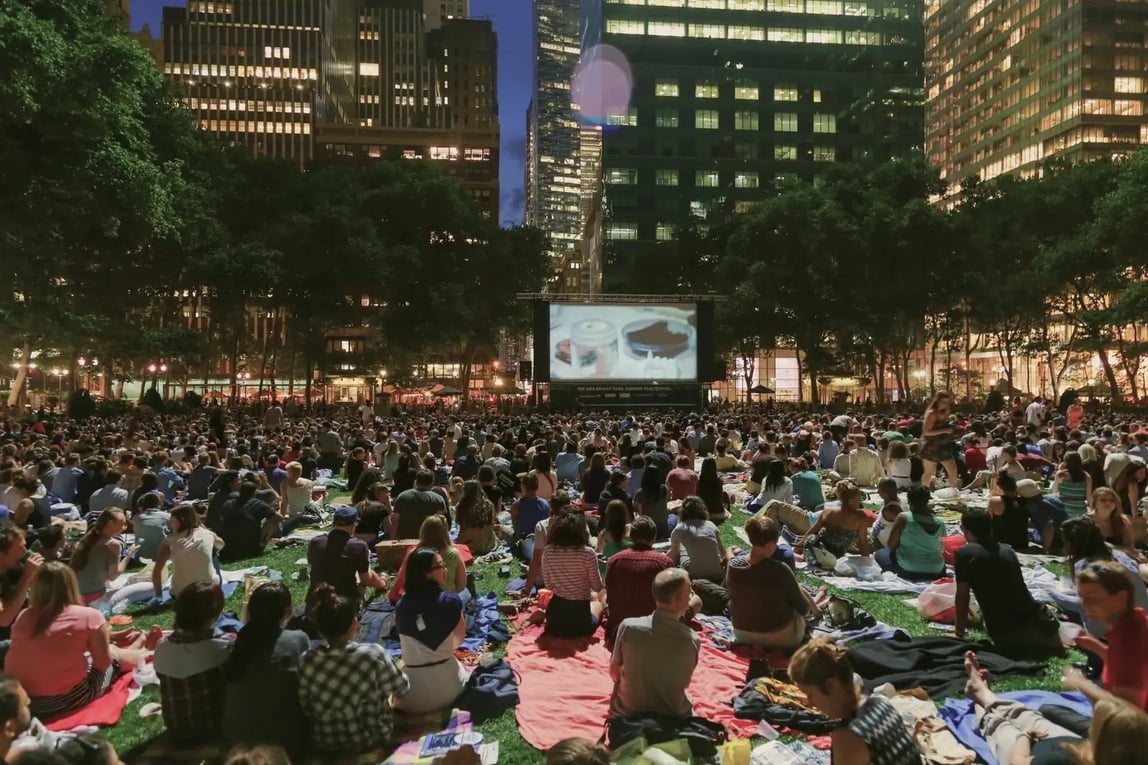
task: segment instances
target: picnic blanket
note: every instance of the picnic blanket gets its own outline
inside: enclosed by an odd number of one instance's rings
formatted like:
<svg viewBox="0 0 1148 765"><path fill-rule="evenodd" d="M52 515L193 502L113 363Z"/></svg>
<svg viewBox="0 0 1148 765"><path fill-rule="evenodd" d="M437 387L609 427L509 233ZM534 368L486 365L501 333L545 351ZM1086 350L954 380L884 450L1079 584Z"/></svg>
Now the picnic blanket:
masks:
<svg viewBox="0 0 1148 765"><path fill-rule="evenodd" d="M883 572L880 579L870 580L862 580L852 577L844 577L828 574L819 569L807 567L803 572L812 577L818 579L826 584L844 591L873 592L889 594L921 594L929 583L925 582L913 582L898 576L894 573L889 571Z"/></svg>
<svg viewBox="0 0 1148 765"><path fill-rule="evenodd" d="M519 730L524 739L536 748L545 751L564 738L578 735L595 741L602 735L613 687L608 671L610 656L599 631L594 637L576 640L545 637L541 626L530 625L512 638L507 649L507 657L521 678L519 689L521 702L516 709ZM699 653L699 662L687 692L693 703L694 714L721 724L738 735L749 736L757 725L734 717L731 700L743 689L747 666L746 661L703 644Z"/></svg>
<svg viewBox="0 0 1148 765"><path fill-rule="evenodd" d="M938 713L962 744L975 752L981 760L989 765L999 765L987 743L978 731L973 702L969 699L950 699L945 701ZM998 697L1016 701L1031 709L1035 710L1046 705L1062 706L1082 715L1092 717L1092 707L1083 695L1076 692L1062 693L1034 690L999 693Z"/></svg>
<svg viewBox="0 0 1148 765"><path fill-rule="evenodd" d="M433 711L418 715L404 714L396 714L394 727L391 737L392 744L397 744L398 748L383 761L382 765L420 765L433 762L433 757L420 757L422 737L431 733L451 733L468 731L473 728L469 712L455 709Z"/></svg>
<svg viewBox="0 0 1148 765"><path fill-rule="evenodd" d="M90 704L68 715L45 723L47 729L54 732L62 732L83 726L94 727L112 726L119 722L125 707L133 699L133 676L129 671L115 680L108 691Z"/></svg>
<svg viewBox="0 0 1148 765"><path fill-rule="evenodd" d="M509 630L499 617L497 595L493 592L484 596L471 598L464 612L468 634L461 645L463 649L476 652L486 643L504 643L510 639ZM389 637L393 633L395 604L386 599L367 604L360 615L359 642L381 643L391 656L401 655L400 641Z"/></svg>
<svg viewBox="0 0 1148 765"><path fill-rule="evenodd" d="M914 637L858 643L852 646L850 656L855 672L864 679L866 691L887 682L899 690L920 687L934 700L962 696L967 675L963 665L966 651L974 650L980 663L995 678L1039 674L1045 666L1041 663L1011 660L988 649L986 644L957 640L946 637Z"/></svg>

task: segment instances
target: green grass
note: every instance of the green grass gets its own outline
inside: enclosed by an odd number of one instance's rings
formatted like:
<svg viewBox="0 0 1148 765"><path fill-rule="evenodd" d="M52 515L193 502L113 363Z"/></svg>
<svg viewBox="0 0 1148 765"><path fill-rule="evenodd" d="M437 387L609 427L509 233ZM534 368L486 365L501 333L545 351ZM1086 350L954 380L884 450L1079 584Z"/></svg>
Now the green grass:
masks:
<svg viewBox="0 0 1148 765"><path fill-rule="evenodd" d="M935 636L943 633L931 628L916 610L904 603L905 595L849 592L844 594L858 603L880 621L901 627L914 636ZM107 731L108 737L121 754L140 747L161 734L163 730L162 719L158 716L145 719L139 717L139 707L149 702L158 702L158 691L152 686L126 709L120 723ZM522 765L539 762L542 756L519 735L514 714L512 710L477 727L487 739L500 741L500 764L505 765ZM305 555L305 546L294 546L282 549L273 548L261 557L245 562L244 566L263 565L280 572L291 591L296 604L302 604L308 583L295 580L293 575L301 568L294 563ZM1043 675L1003 679L994 686L1001 691L1028 689L1059 690L1061 674L1066 664L1084 658L1075 652L1067 658L1052 661ZM476 589L480 594L493 591L503 596L507 579L499 576L497 565L476 565L472 569L476 579ZM143 630L155 623L169 629L172 624L171 608L153 612L138 608L127 612L134 616L134 626ZM720 528L723 540L727 545L744 545L735 532L750 516L736 511ZM226 609L238 612L243 595L240 589L228 600ZM973 640L987 638L982 632L972 628L968 638ZM505 646L495 646L494 657L505 656ZM518 576L517 564L513 565L512 574ZM808 582L816 584L816 580L801 576Z"/></svg>

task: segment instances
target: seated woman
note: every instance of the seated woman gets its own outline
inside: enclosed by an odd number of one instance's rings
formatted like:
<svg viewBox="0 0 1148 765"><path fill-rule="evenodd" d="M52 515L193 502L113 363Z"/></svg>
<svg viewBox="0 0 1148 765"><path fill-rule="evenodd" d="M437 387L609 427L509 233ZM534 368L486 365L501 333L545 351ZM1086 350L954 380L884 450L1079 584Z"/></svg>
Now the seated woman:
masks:
<svg viewBox="0 0 1148 765"><path fill-rule="evenodd" d="M375 643L359 643L354 640L359 630L357 600L339 596L331 585L321 585L312 595L311 616L323 640L322 644L303 655L300 666L299 697L304 712L312 727L312 742L317 751L330 755L348 755L374 751L386 745L392 730L394 719L391 698L405 694L410 685L405 674L397 668L382 645Z"/></svg>
<svg viewBox="0 0 1148 765"><path fill-rule="evenodd" d="M1092 519L1102 534L1104 541L1115 546L1132 549L1134 545L1132 524L1125 517L1121 510L1119 497L1114 491L1106 487L1100 487L1091 492L1091 505L1086 516Z"/></svg>
<svg viewBox="0 0 1148 765"><path fill-rule="evenodd" d="M201 743L215 740L222 730L226 682L223 667L230 654L231 640L215 635L215 624L223 609L224 597L219 585L212 583L194 583L180 591L175 601L175 618L174 631L156 646L153 663L160 685L160 698L166 731L178 741Z"/></svg>
<svg viewBox="0 0 1148 765"><path fill-rule="evenodd" d="M157 493L147 493L140 498L136 511L132 518L132 528L138 548L138 557L154 560L164 539L171 514L163 509L162 496Z"/></svg>
<svg viewBox="0 0 1148 765"><path fill-rule="evenodd" d="M786 464L781 460L774 459L770 461L760 491L750 505L750 509L754 511L769 504L773 501L778 501L790 505L794 505L794 493L792 479L787 475Z"/></svg>
<svg viewBox="0 0 1148 765"><path fill-rule="evenodd" d="M945 565L943 557L942 541L945 531L944 523L929 508L930 492L926 486L913 486L908 491L909 511L898 514L892 525L888 540L883 548L876 552L875 559L883 570L892 571L903 578L912 581L931 581L945 575Z"/></svg>
<svg viewBox="0 0 1148 765"><path fill-rule="evenodd" d="M282 628L292 614L291 591L281 582L266 582L253 591L247 604L247 620L237 635L224 670L227 685L224 706L223 734L228 745L281 746L294 757L304 754L307 743L307 727L299 699L298 669L302 657L309 647L309 639L304 632Z"/></svg>
<svg viewBox="0 0 1148 765"><path fill-rule="evenodd" d="M669 539L670 534L678 519L676 515L670 513L668 506L669 498L669 490L665 484L663 472L655 462L646 466L642 472L641 486L634 495L635 514L650 516L659 530L659 541L665 541Z"/></svg>
<svg viewBox="0 0 1148 765"><path fill-rule="evenodd" d="M614 555L631 546L629 537L630 529L630 511L624 501L612 499L606 507L603 522L599 529L596 547L597 554L607 560Z"/></svg>
<svg viewBox="0 0 1148 765"><path fill-rule="evenodd" d="M568 512L551 518L547 533L547 543L542 562L543 579L553 594L546 608L546 634L558 637L583 637L592 635L600 621L605 605L596 597L603 589L596 553L589 545L589 532L584 519L580 514Z"/></svg>
<svg viewBox="0 0 1148 765"><path fill-rule="evenodd" d="M807 697L810 703L830 717L844 722L831 735L832 757L835 763L879 763L883 765L922 765L922 754L902 722L900 713L887 698L879 694L863 697L855 680L847 649L838 646L824 638L818 638L799 649L790 660L789 675ZM1016 760L1001 760L1012 765Z"/></svg>
<svg viewBox="0 0 1148 765"><path fill-rule="evenodd" d="M719 530L709 519L705 503L699 497L691 496L682 501L680 513L681 520L671 533L669 555L676 565L686 569L693 581L704 580L719 583L723 581L728 552L722 543Z"/></svg>
<svg viewBox="0 0 1148 765"><path fill-rule="evenodd" d="M534 558L535 542L533 536L537 523L551 516L549 502L539 496L539 476L529 472L521 478L522 495L511 504L510 513L514 532L515 550L528 562Z"/></svg>
<svg viewBox="0 0 1148 765"><path fill-rule="evenodd" d="M138 546L131 546L125 555L123 544L117 537L123 534L128 526L124 510L117 508L106 508L98 517L75 546L70 563L75 572L84 603L92 603L105 595L108 582L117 578L125 571L132 557L138 550Z"/></svg>
<svg viewBox="0 0 1148 765"><path fill-rule="evenodd" d="M377 542L385 538L385 530L389 525L389 519L392 509L390 492L384 484L376 481L369 486L363 499L359 503L354 503L358 513L354 536L373 547ZM364 476L371 472L369 469Z"/></svg>
<svg viewBox="0 0 1148 765"><path fill-rule="evenodd" d="M697 589L707 613L721 613L721 600L727 601L735 642L783 649L794 649L805 640L808 619L820 618L820 613L815 603L800 587L793 570L777 557L780 527L773 519L759 515L748 520L745 530L751 546L748 554L735 556L728 564L723 589L701 581Z"/></svg>
<svg viewBox="0 0 1148 765"><path fill-rule="evenodd" d="M1092 478L1084 468L1083 461L1079 453L1074 450L1065 453L1063 462L1058 470L1050 493L1058 496L1069 518L1080 517L1084 515L1090 505L1093 491Z"/></svg>
<svg viewBox="0 0 1148 765"><path fill-rule="evenodd" d="M174 599L188 586L196 583L211 584L220 582L220 575L216 563L216 555L223 545L222 539L202 523L193 503L182 503L173 510L169 521L171 532L160 546L153 571L153 588L156 598L161 597L168 562L172 562L171 594Z"/></svg>
<svg viewBox="0 0 1148 765"><path fill-rule="evenodd" d="M467 585L467 568L459 552L451 541L446 523L440 516L430 516L424 520L420 528L419 544L408 553L399 570L393 586L388 594L389 600L396 601L404 594L407 564L416 549L427 548L435 550L440 556L444 564L445 579L443 585L444 591L458 595L464 604L470 600L470 594Z"/></svg>
<svg viewBox="0 0 1148 765"><path fill-rule="evenodd" d="M67 715L86 706L104 694L121 672L131 671L155 645L161 635L158 629L137 637L126 649L111 645L109 625L100 611L83 605L75 574L66 564L51 561L42 566L32 582L28 608L21 612L12 625L11 644L5 660L5 671L18 679L30 698L30 709L34 717L47 721Z"/></svg>
<svg viewBox="0 0 1148 765"><path fill-rule="evenodd" d="M589 460L589 466L581 478L582 498L584 506L591 507L598 504L602 494L609 483L612 473L606 468L606 455L600 451L594 453Z"/></svg>
<svg viewBox="0 0 1148 765"><path fill-rule="evenodd" d="M466 636L466 626L462 602L456 594L445 590L446 570L443 559L437 550L429 547L419 547L406 559L407 581L406 591L396 608L396 628L399 635L404 669L411 688L395 705L404 712L421 713L449 707L465 687L469 674L461 665L454 653L461 645Z"/></svg>
<svg viewBox="0 0 1148 765"><path fill-rule="evenodd" d="M496 509L483 490L482 484L476 480L471 480L464 483L460 500L456 507L456 518L459 528L458 543L467 545L473 554L477 556L485 555L495 549L498 545Z"/></svg>
<svg viewBox="0 0 1148 765"><path fill-rule="evenodd" d="M816 543L838 558L855 551L863 555L872 554L872 545L869 533L872 521L862 508L862 493L856 485L847 480L836 483L836 493L840 504L840 508L827 508L821 512L816 521L806 534L795 545L795 550L803 550L808 544Z"/></svg>

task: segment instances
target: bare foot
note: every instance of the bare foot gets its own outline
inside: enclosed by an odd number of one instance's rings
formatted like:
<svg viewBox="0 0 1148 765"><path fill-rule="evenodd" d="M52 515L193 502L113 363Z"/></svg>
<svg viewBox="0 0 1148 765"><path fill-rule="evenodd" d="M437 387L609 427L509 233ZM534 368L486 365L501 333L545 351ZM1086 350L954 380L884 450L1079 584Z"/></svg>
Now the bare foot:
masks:
<svg viewBox="0 0 1148 765"><path fill-rule="evenodd" d="M989 691L991 687L989 673L981 667L975 655L971 650L965 653L964 667L968 675L965 688L966 695L973 698Z"/></svg>

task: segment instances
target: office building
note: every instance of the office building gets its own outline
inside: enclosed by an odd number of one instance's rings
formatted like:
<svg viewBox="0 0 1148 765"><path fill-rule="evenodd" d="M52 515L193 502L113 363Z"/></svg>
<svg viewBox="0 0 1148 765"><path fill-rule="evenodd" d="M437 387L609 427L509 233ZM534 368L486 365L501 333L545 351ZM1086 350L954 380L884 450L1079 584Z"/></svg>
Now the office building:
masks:
<svg viewBox="0 0 1148 765"><path fill-rule="evenodd" d="M814 180L829 162L879 161L921 148L923 141L923 33L921 0L604 0L601 5L603 41L623 51L632 71L632 93L627 113L612 115L603 129L603 168L608 215L604 233L610 250L605 268L606 289L640 289L640 284L625 283L625 261L640 250L673 238L674 228L690 218L743 211L770 192L778 179L790 176Z"/></svg>
<svg viewBox="0 0 1148 765"><path fill-rule="evenodd" d="M1148 140L1148 120L1145 116L1148 7L1145 3L1101 3L1091 0L1065 3L1049 0L982 0L966 4L929 0L926 9L927 156L940 170L951 198L969 176L990 179L1004 173L1033 174L1052 157L1081 160L1127 153Z"/></svg>
<svg viewBox="0 0 1148 765"><path fill-rule="evenodd" d="M445 18L437 29L427 31L422 0L367 0L359 5L352 115L346 120L321 123L317 142L320 153L369 158L424 159L440 163L473 194L486 215L497 221L499 210L499 133L497 103L497 41L491 21Z"/></svg>
<svg viewBox="0 0 1148 765"><path fill-rule="evenodd" d="M423 0L424 6L424 16L427 30L433 30L438 29L446 19L469 19L469 0Z"/></svg>
<svg viewBox="0 0 1148 765"><path fill-rule="evenodd" d="M580 35L580 0L536 0L534 9L535 77L536 89L528 117L526 175L526 222L543 230L548 236L550 256L557 259L579 244L582 227L581 133L576 105L572 103L571 84L582 50Z"/></svg>
<svg viewBox="0 0 1148 765"><path fill-rule="evenodd" d="M250 0L190 0L186 8L166 7L163 11L163 72L183 85L186 103L203 127L231 143L250 146L257 155L306 162L313 158L313 133L320 106L318 83L324 49L321 28L334 0L283 0L273 3Z"/></svg>

